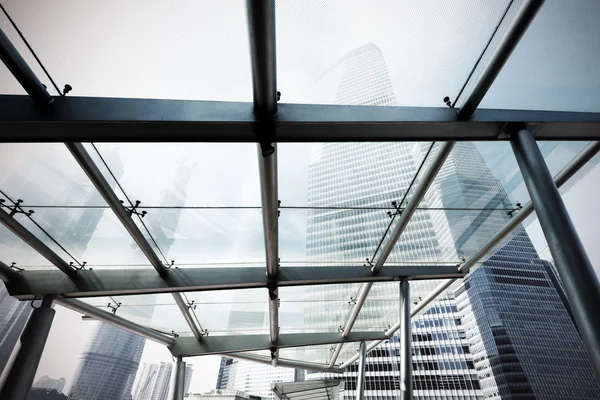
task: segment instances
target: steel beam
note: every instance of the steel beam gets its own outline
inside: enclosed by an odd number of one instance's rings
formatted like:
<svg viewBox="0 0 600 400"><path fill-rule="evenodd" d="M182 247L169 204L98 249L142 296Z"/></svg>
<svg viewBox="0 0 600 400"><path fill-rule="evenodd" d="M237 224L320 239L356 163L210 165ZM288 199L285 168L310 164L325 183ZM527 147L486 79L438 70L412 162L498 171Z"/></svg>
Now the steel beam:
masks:
<svg viewBox="0 0 600 400"><path fill-rule="evenodd" d="M192 332L196 340L202 340L203 334L202 329L199 325L194 318L192 314L193 312L185 301L180 293L171 293L181 313L186 321Z"/></svg>
<svg viewBox="0 0 600 400"><path fill-rule="evenodd" d="M597 314L600 301L600 282L567 211L566 207L547 167L546 163L531 133L525 129L520 129L511 135L511 145L542 229L553 258L583 342L596 371L596 375L600 380L600 319Z"/></svg>
<svg viewBox="0 0 600 400"><path fill-rule="evenodd" d="M185 376L186 364L181 357L177 357L176 365L175 370L175 377L173 383L174 387L173 388L173 393L172 400L183 400L185 393Z"/></svg>
<svg viewBox="0 0 600 400"><path fill-rule="evenodd" d="M181 337L177 338L175 346L170 348L172 355L176 357L180 356L184 357L197 356L212 354L222 354L261 350L269 350L272 346L269 335L238 335L236 336L207 336L200 342L190 337ZM317 333L280 334L277 346L279 348L311 346L322 345L344 342L345 343L361 341L366 341L386 339L384 332L372 332L354 332L350 334L348 338L342 338L337 332Z"/></svg>
<svg viewBox="0 0 600 400"><path fill-rule="evenodd" d="M363 341L361 341L359 349L359 355L358 353L359 360L357 381L356 390L356 400L363 400L364 398L365 385L366 357L366 343Z"/></svg>
<svg viewBox="0 0 600 400"><path fill-rule="evenodd" d="M478 79L476 84L471 92L458 111L459 116L466 118L470 117L476 109L507 61L543 4L545 0L525 0L521 5L515 16L500 40Z"/></svg>
<svg viewBox="0 0 600 400"><path fill-rule="evenodd" d="M400 379L399 377L401 400L413 400L412 373L412 361L411 332L410 283L406 280L402 280L400 283L400 319L401 323L400 332Z"/></svg>
<svg viewBox="0 0 600 400"><path fill-rule="evenodd" d="M69 277L74 278L78 275L78 271L66 262L38 238L24 227L12 216L0 209L0 222L11 231L45 258Z"/></svg>
<svg viewBox="0 0 600 400"><path fill-rule="evenodd" d="M326 365L302 361L279 358L278 361L278 366L281 367L303 369L314 371L332 373L343 373L343 370L339 368L330 368ZM222 355L226 357L252 361L268 365L272 365L270 357L246 353L230 353Z"/></svg>
<svg viewBox="0 0 600 400"><path fill-rule="evenodd" d="M84 147L82 143L65 143L66 146L114 213L161 277L167 275L168 270L160 260L127 211L100 170L89 155Z"/></svg>
<svg viewBox="0 0 600 400"><path fill-rule="evenodd" d="M2 30L0 28L0 58L9 70L29 95L35 104L40 105L47 105L52 103L53 99L22 57Z"/></svg>
<svg viewBox="0 0 600 400"><path fill-rule="evenodd" d="M455 145L455 141L450 141L442 144L440 148L423 175L412 196L407 204L390 234L375 264L372 269L373 274L379 274L397 242L432 183ZM366 283L361 286L356 303L351 313L346 322L343 333L344 338L350 333L368 296L373 283ZM341 351L342 344L339 344L336 348L330 359L329 365L334 366Z"/></svg>
<svg viewBox="0 0 600 400"><path fill-rule="evenodd" d="M41 306L33 311L20 337L21 345L19 350L5 382L0 392L0 399L23 400L27 400L47 339L52 323L55 314L55 310L51 308L52 302L52 298L47 296L43 300Z"/></svg>
<svg viewBox="0 0 600 400"><path fill-rule="evenodd" d="M476 254L461 265L459 270L466 273L499 244L500 244L505 237L516 228L529 216L534 212L533 204L529 201L525 206L508 221L506 225L487 242ZM555 184L559 189L570 179L596 155L600 152L600 142L592 142L587 146L556 175L554 179ZM439 285L415 306L411 311L411 317L415 317L440 295L448 289L458 279L449 279ZM398 322L386 331L386 335L391 337L401 327L401 322ZM370 343L367 348L368 352L384 342L383 340ZM355 356L343 363L340 368L344 369L359 357Z"/></svg>
<svg viewBox="0 0 600 400"><path fill-rule="evenodd" d="M260 288L267 288L271 282L261 267L236 268L183 268L171 269L165 278L159 277L154 269L149 268L115 269L91 269L81 270L76 281L68 278L62 272L54 270L25 270L20 272L20 278L14 281L10 280L6 283L7 289L12 296L22 300L30 300L45 294L52 294L62 298L72 298L200 291ZM370 282L391 282L405 277L410 280L442 279L462 277L464 273L459 272L456 266L408 265L410 266L387 266L378 274L372 274L369 267L355 266L281 267L278 276L279 286L294 286Z"/></svg>
<svg viewBox="0 0 600 400"><path fill-rule="evenodd" d="M119 316L97 308L80 300L74 299L56 299L55 302L60 305L87 316L112 325L143 337L169 347L175 346L176 342L175 338L161 334L151 329L142 326ZM192 340L196 341L193 337Z"/></svg>
<svg viewBox="0 0 600 400"><path fill-rule="evenodd" d="M150 142L154 141L185 142L260 142L256 132L257 117L253 114L253 103L81 97L64 96L56 98L52 107L41 109L35 106L27 95L0 95L0 142L62 142L66 141L123 142ZM600 140L600 113L478 109L468 120L461 119L454 109L446 108L284 104L278 103L278 115L273 118L274 142L335 142L388 141L507 140L506 123L514 122L527 124L537 140Z"/></svg>
<svg viewBox="0 0 600 400"><path fill-rule="evenodd" d="M13 282L20 278L20 273L7 265L1 261L0 262L0 280L4 281L5 282Z"/></svg>

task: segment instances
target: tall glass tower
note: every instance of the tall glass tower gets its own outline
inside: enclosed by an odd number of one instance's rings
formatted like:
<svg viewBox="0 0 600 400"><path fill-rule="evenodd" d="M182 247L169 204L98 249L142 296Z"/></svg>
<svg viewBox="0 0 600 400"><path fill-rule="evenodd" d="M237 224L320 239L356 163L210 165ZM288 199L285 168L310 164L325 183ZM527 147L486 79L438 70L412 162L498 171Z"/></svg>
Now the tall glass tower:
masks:
<svg viewBox="0 0 600 400"><path fill-rule="evenodd" d="M598 387L580 338L549 274L546 262L540 260L524 229L520 226L504 246L468 277L454 292L449 291L422 315L412 320L413 381L415 399L471 399L475 398L518 399L599 398ZM384 211L378 210L402 199L430 145L425 143L327 143L315 145L309 169L308 207L334 206L338 209L309 209L307 229L307 256L310 261L338 260L356 262L372 256L389 221ZM491 171L474 144L462 142L455 146L388 259L388 263L458 261L477 252L510 218L506 211L513 206L501 182ZM395 100L382 54L376 46L369 44L348 53L321 77L322 103L394 106ZM381 399L398 396L398 339L394 337L367 356L365 397ZM353 330L384 328L384 321L396 320L398 297L398 284L379 283L374 285ZM307 288L314 297L336 299L354 289L340 285ZM308 309L306 323L322 321L329 314L324 302L312 302ZM351 365L346 372L346 399L355 397L357 365ZM412 302L417 303L437 282L412 283Z"/></svg>

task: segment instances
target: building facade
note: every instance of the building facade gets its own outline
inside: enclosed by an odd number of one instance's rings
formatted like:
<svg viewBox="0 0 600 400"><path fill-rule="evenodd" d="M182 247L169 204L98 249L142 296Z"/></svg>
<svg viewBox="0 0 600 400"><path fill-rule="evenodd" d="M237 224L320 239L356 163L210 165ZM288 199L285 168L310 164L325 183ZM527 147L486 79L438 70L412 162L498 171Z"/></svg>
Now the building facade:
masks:
<svg viewBox="0 0 600 400"><path fill-rule="evenodd" d="M235 390L227 390L217 389L211 391L207 393L191 393L187 395L187 400L261 400L261 397L248 394L241 391Z"/></svg>
<svg viewBox="0 0 600 400"><path fill-rule="evenodd" d="M45 375L39 379L33 384L32 388L41 388L51 390L55 390L59 392L62 392L67 381L63 378L53 379Z"/></svg>
<svg viewBox="0 0 600 400"><path fill-rule="evenodd" d="M193 374L193 365L191 364L186 363L186 367L184 381L184 393L188 393L192 378Z"/></svg>
<svg viewBox="0 0 600 400"><path fill-rule="evenodd" d="M136 386L133 397L134 400L166 400L169 392L171 375L173 367L171 363L161 363L159 364L144 364L141 374Z"/></svg>
<svg viewBox="0 0 600 400"><path fill-rule="evenodd" d="M32 309L27 302L21 302L11 297L8 293L3 282L0 285L0 373L1 375L10 358L14 348L28 319Z"/></svg>

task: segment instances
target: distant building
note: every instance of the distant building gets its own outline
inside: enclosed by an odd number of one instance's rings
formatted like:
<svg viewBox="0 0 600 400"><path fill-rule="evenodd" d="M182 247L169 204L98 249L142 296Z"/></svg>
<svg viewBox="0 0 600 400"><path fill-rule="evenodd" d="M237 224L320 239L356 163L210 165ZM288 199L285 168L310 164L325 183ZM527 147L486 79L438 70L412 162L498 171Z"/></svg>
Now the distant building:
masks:
<svg viewBox="0 0 600 400"><path fill-rule="evenodd" d="M190 385L193 372L193 364L186 364L185 376L184 381L184 393L188 393L189 391L189 387Z"/></svg>
<svg viewBox="0 0 600 400"><path fill-rule="evenodd" d="M64 394L54 389L36 388L32 388L28 396L27 400L67 400L67 396Z"/></svg>
<svg viewBox="0 0 600 400"><path fill-rule="evenodd" d="M191 393L186 395L186 399L191 400L261 400L261 396L256 396L237 390L227 390L217 389L211 391L207 393L199 394L201 393Z"/></svg>
<svg viewBox="0 0 600 400"><path fill-rule="evenodd" d="M32 309L27 302L21 302L10 296L7 291L3 282L0 282L0 373L1 375L18 340ZM3 247L0 242L0 249Z"/></svg>
<svg viewBox="0 0 600 400"><path fill-rule="evenodd" d="M172 363L164 363L157 364L144 364L143 370L134 393L133 400L166 400L168 395L172 370Z"/></svg>
<svg viewBox="0 0 600 400"><path fill-rule="evenodd" d="M45 375L39 379L33 384L33 388L40 388L52 390L57 390L58 392L62 392L67 381L63 378L53 379Z"/></svg>

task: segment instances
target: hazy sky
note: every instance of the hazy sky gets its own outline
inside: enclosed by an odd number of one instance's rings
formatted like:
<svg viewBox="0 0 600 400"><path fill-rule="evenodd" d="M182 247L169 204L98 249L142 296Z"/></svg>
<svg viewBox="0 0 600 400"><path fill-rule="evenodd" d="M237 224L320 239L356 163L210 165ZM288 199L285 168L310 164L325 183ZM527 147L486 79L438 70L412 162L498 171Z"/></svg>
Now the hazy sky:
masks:
<svg viewBox="0 0 600 400"><path fill-rule="evenodd" d="M66 82L73 86L73 96L137 97L206 100L251 101L252 92L244 1L102 1L4 0L4 4L61 88ZM371 42L379 46L384 54L399 105L420 106L442 106L443 96L455 97L505 8L509 0L423 2L419 1L355 1L349 6L347 1L277 1L278 86L284 102L315 102L313 84L323 71L347 51ZM482 103L481 107L600 111L600 51L600 36L597 31L600 9L595 0L580 0L575 5L559 0L549 0ZM121 182L129 196L148 205L156 204L165 189L170 189L178 163L192 163L194 168L184 205L260 205L256 156L253 145L191 145L184 148L162 144L146 145L131 144L118 147L121 156L130 161ZM185 211L166 258L176 258L177 262L258 261L264 257L259 210L222 210L211 212ZM68 388L94 323L82 321L78 314L59 308L37 376L66 377ZM595 201L600 193L600 170L598 166L564 196L567 205L597 270L600 266L600 250L596 244L600 231L600 211ZM106 212L84 258L91 264L130 264L147 261L132 256L131 242L116 219ZM279 149L279 194L283 205L305 205L309 145L282 145ZM301 211L282 212L280 238L282 260L297 261L304 258L305 214ZM190 358L195 368L191 391L204 391L215 387L218 357ZM60 143L51 152L41 148L41 154L71 174L71 179L84 185L88 183ZM50 84L2 14L0 25L41 79L50 88ZM170 361L170 354L163 348L147 340L142 362ZM0 67L0 93L24 93L2 63ZM535 221L527 228L539 252L546 246ZM25 160L16 158L4 160L15 169ZM112 145L99 145L100 152L109 152ZM213 318L206 317L207 328L212 329ZM16 154L3 144L3 154Z"/></svg>

